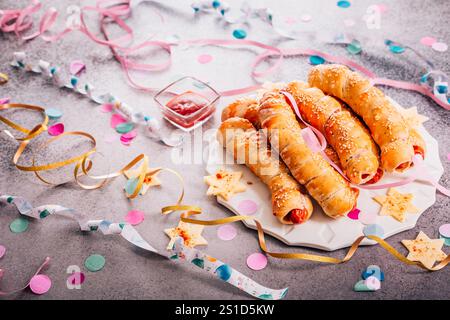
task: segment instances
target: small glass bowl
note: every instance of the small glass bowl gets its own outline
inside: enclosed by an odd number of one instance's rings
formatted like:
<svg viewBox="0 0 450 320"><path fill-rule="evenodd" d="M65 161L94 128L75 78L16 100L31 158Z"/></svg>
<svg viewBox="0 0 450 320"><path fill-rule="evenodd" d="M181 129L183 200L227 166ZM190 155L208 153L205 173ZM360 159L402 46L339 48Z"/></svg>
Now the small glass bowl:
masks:
<svg viewBox="0 0 450 320"><path fill-rule="evenodd" d="M165 119L182 130L188 132L200 126L212 117L215 111L216 104L220 97L219 93L207 84L193 77L187 76L175 81L158 92L153 98L159 106Z"/></svg>

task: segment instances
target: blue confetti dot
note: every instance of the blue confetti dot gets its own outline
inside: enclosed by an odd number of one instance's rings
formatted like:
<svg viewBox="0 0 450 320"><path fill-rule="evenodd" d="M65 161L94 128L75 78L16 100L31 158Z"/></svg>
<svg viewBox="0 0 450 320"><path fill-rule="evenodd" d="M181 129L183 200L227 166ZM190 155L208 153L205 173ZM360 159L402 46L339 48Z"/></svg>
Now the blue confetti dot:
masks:
<svg viewBox="0 0 450 320"><path fill-rule="evenodd" d="M63 114L60 110L52 108L47 108L45 111L46 115L51 119L53 120L61 118Z"/></svg>
<svg viewBox="0 0 450 320"><path fill-rule="evenodd" d="M229 279L231 276L232 271L231 267L226 264L224 264L222 265L216 269L217 276L222 280L225 281L229 280Z"/></svg>
<svg viewBox="0 0 450 320"><path fill-rule="evenodd" d="M353 40L347 47L347 51L352 54L359 54L362 50L360 42L357 40Z"/></svg>
<svg viewBox="0 0 450 320"><path fill-rule="evenodd" d="M76 86L78 82L78 78L74 77L73 77L70 79L71 85L75 87Z"/></svg>
<svg viewBox="0 0 450 320"><path fill-rule="evenodd" d="M51 67L50 70L50 72L52 75L56 73L57 69L56 67Z"/></svg>
<svg viewBox="0 0 450 320"><path fill-rule="evenodd" d="M220 10L221 15L224 15L225 14L225 10L223 9Z"/></svg>
<svg viewBox="0 0 450 320"><path fill-rule="evenodd" d="M241 29L237 29L233 31L233 36L238 39L243 39L247 37L247 32L245 30Z"/></svg>
<svg viewBox="0 0 450 320"><path fill-rule="evenodd" d="M396 54L399 54L404 52L405 50L404 48L398 45L390 45L389 47L390 51Z"/></svg>
<svg viewBox="0 0 450 320"><path fill-rule="evenodd" d="M384 235L384 230L380 225L376 224L372 224L364 227L363 232L365 236L369 236L371 235L376 236L382 238Z"/></svg>
<svg viewBox="0 0 450 320"><path fill-rule="evenodd" d="M310 56L309 60L312 65L319 65L324 63L325 61L325 59L319 56L313 55L314 56Z"/></svg>
<svg viewBox="0 0 450 320"><path fill-rule="evenodd" d="M219 1L213 1L212 4L213 8L215 8L215 9L219 7L221 5Z"/></svg>
<svg viewBox="0 0 450 320"><path fill-rule="evenodd" d="M384 41L385 45L389 45L388 46L392 44L394 42L391 40L387 39Z"/></svg>
<svg viewBox="0 0 450 320"><path fill-rule="evenodd" d="M421 83L426 83L428 79L428 75L426 74L422 76L420 80Z"/></svg>
<svg viewBox="0 0 450 320"><path fill-rule="evenodd" d="M348 1L338 1L337 4L337 6L343 8L347 8L351 6L351 3Z"/></svg>

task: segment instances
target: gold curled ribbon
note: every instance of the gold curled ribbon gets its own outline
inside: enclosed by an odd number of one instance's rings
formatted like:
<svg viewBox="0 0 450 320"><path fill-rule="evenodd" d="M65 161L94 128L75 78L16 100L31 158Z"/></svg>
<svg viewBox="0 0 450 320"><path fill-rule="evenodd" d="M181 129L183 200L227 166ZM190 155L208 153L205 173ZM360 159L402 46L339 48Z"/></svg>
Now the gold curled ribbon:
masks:
<svg viewBox="0 0 450 320"><path fill-rule="evenodd" d="M149 159L147 155L141 154L137 156L122 168L114 172L103 175L94 176L89 173L93 164L89 157L97 152L96 147L96 141L93 136L85 132L80 131L66 132L51 138L44 142L41 147L47 147L52 143L64 137L71 136L80 136L88 139L92 145L91 149L77 156L61 161L53 162L43 165L35 165L35 156L32 157L32 165L28 166L19 164L19 160L31 141L43 132L47 130L49 119L42 107L24 104L5 104L0 106L0 111L10 109L23 109L41 113L43 116L43 121L30 130L0 115L0 121L4 123L8 126L24 134L24 137L15 137L7 130L3 130L6 134L21 143L13 156L13 164L20 170L30 172L34 172L38 179L47 184L58 185L68 182L54 184L43 177L41 172L61 168L75 163L73 178L68 181L74 180L81 188L89 190L101 188L109 179L122 175L128 170L141 163L136 186L131 194L126 193L126 196L131 199L137 197L144 183L145 179L163 170L168 171L174 174L180 179L182 186L182 191L176 204L180 204L184 196L184 183L182 178L176 171L165 168L160 168L147 172L149 167ZM80 182L80 176L85 176L93 180L100 180L99 182L90 185Z"/></svg>
<svg viewBox="0 0 450 320"><path fill-rule="evenodd" d="M0 73L0 85L2 85L6 84L9 80L9 79L8 75L4 73Z"/></svg>
<svg viewBox="0 0 450 320"><path fill-rule="evenodd" d="M189 218L191 216L201 214L202 212L201 208L196 206L182 205L175 205L162 208L162 212L171 211L177 211L188 210L181 215L180 220L187 223L209 226L213 226L226 224L239 221L250 220L254 220L257 228L259 245L262 251L272 257L282 259L309 260L309 261L333 264L339 264L347 262L353 257L361 243L366 238L375 241L390 254L400 261L408 265L414 265L429 271L437 271L442 269L450 263L450 255L430 269L420 262L411 261L404 256L388 243L384 240L377 236L372 235L359 237L352 243L345 256L341 259L320 255L304 253L286 253L272 252L268 250L265 239L265 234L262 225L258 220L251 216L238 215L214 220L200 220Z"/></svg>

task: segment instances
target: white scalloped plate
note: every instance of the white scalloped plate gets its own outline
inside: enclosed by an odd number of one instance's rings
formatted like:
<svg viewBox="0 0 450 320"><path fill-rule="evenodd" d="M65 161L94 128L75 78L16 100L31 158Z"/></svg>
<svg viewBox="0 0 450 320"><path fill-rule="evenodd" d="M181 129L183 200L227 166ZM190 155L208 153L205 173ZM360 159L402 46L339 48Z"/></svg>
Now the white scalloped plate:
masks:
<svg viewBox="0 0 450 320"><path fill-rule="evenodd" d="M273 216L270 193L267 187L244 165L234 164L233 160L213 137L209 145L207 166L206 171L211 175L221 168L234 171L243 171L242 182L252 181L245 192L236 194L227 202L218 197L217 201L238 216L238 204L244 200L252 200L258 204L258 210L254 215L262 224L264 231L287 244L294 246L302 246L331 251L347 247L351 245L357 237L363 235L364 224L359 221L344 217L335 220L326 216L318 205L314 201L314 212L309 221L300 225L283 225ZM396 188L400 191L414 194L413 204L419 209L419 213L412 214L408 213L404 222L400 222L389 216L377 216L376 224L380 225L384 230L384 239L400 232L413 228L422 213L434 204L436 197L436 189L426 182L416 181L407 185ZM444 171L442 164L439 158L438 143L422 126L419 130L427 144L427 156L425 162L431 176L438 182ZM380 207L372 198L372 196L385 194L386 190L360 190L357 207L363 212L379 212ZM378 183L387 183L403 179L411 173L413 169L401 175L395 174L386 174ZM243 221L248 228L256 229L255 221ZM361 245L372 245L377 242L365 239ZM224 158L228 161L226 165L221 164ZM392 101L397 107L401 108L396 102Z"/></svg>

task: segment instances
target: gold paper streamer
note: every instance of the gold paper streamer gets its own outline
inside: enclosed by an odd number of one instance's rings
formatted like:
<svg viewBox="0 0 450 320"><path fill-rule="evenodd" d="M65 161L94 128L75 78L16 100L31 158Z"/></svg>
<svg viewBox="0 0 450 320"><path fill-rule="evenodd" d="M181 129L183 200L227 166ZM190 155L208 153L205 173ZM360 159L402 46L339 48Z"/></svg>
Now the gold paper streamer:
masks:
<svg viewBox="0 0 450 320"><path fill-rule="evenodd" d="M47 184L56 185L42 177L42 172L56 169L70 165L75 164L73 175L73 179L80 187L88 190L97 189L103 186L109 179L117 177L121 175L126 171L141 163L137 184L132 194L126 194L127 197L132 199L138 196L145 179L163 170L168 171L174 174L180 179L182 186L182 190L176 205L181 204L184 194L184 183L182 178L176 171L165 168L160 168L147 173L149 160L145 154L140 154L122 168L114 172L98 176L90 175L89 172L92 167L92 162L89 158L92 154L96 153L96 141L94 137L88 133L79 131L67 132L49 139L41 147L46 147L52 143L64 137L70 136L80 136L89 140L93 147L88 151L77 156L61 161L53 162L43 165L35 165L35 159L33 155L32 160L32 166L27 166L19 164L19 160L26 149L29 143L47 129L49 119L45 113L45 109L41 107L23 104L5 104L0 106L0 111L10 109L23 109L41 113L43 118L42 122L30 130L21 126L14 122L4 117L0 116L0 121L4 123L8 126L24 134L24 137L15 137L7 130L3 131L10 136L21 143L20 144L13 158L13 162L17 169L30 172L34 172L38 179ZM79 178L85 176L93 180L100 181L90 185L82 183Z"/></svg>
<svg viewBox="0 0 450 320"><path fill-rule="evenodd" d="M310 261L334 264L339 264L347 262L353 257L362 241L366 238L375 241L390 254L400 261L408 265L414 265L429 271L434 271L441 270L450 263L450 255L436 265L432 268L428 268L420 262L415 262L408 259L388 243L379 237L373 235L367 236L360 236L355 240L348 250L345 256L341 259L320 255L304 253L286 253L272 252L267 249L264 230L258 220L251 216L246 216L242 215L229 217L215 220L200 220L189 218L191 216L201 214L201 208L194 206L183 205L179 206L176 205L162 208L162 212L164 213L169 210L173 211L188 210L182 214L180 220L187 223L197 224L207 226L221 225L238 221L250 220L254 220L257 227L259 245L262 251L268 255L275 258L284 259L307 260Z"/></svg>

